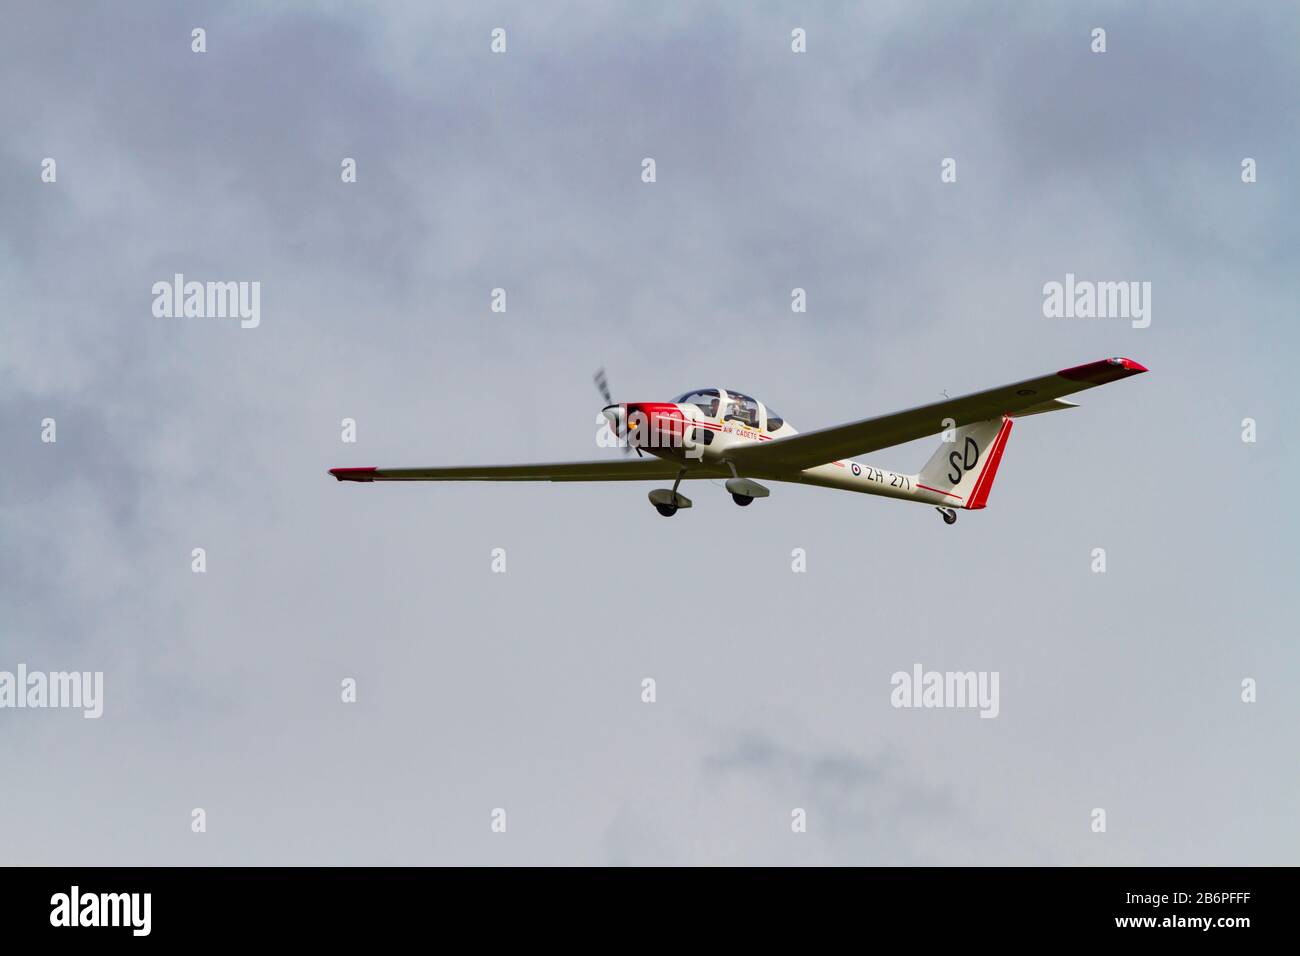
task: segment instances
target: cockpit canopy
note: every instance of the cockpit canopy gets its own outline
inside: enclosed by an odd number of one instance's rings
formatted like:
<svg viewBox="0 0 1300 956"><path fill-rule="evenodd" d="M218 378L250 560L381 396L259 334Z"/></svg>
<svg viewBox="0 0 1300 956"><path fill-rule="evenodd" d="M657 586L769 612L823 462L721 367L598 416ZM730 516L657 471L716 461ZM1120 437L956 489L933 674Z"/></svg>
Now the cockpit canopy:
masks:
<svg viewBox="0 0 1300 956"><path fill-rule="evenodd" d="M689 392L673 400L675 404L693 404L700 408L703 413L709 417L717 417L720 400L720 394L718 389L701 389Z"/></svg>
<svg viewBox="0 0 1300 956"><path fill-rule="evenodd" d="M763 428L768 432L774 432L780 429L784 423L784 419L774 411L751 397L737 391L711 388L693 390L674 399L674 403L696 405L706 417L724 420L734 420L754 429Z"/></svg>

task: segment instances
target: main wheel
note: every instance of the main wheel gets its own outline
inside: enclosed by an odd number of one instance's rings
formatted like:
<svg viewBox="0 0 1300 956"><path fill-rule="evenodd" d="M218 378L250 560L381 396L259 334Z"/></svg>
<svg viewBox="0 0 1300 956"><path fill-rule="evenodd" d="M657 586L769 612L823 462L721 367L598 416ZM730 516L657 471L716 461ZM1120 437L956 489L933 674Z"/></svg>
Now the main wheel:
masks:
<svg viewBox="0 0 1300 956"><path fill-rule="evenodd" d="M732 497L736 504L743 507L751 504L754 499L750 496L738 494L733 494Z"/></svg>
<svg viewBox="0 0 1300 956"><path fill-rule="evenodd" d="M670 517L676 514L678 510L678 506L673 504L666 504L656 503L655 506L659 513L660 514L665 517Z"/></svg>

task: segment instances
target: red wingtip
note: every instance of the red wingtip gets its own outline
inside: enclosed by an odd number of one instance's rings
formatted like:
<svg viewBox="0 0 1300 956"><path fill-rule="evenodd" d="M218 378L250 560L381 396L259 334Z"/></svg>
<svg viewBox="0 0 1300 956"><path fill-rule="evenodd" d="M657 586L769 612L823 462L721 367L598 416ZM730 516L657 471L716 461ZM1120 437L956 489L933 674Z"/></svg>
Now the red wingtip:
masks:
<svg viewBox="0 0 1300 956"><path fill-rule="evenodd" d="M355 467L353 468L335 468L329 469L329 473L340 481L358 481L369 482L374 481L374 474L378 467Z"/></svg>
<svg viewBox="0 0 1300 956"><path fill-rule="evenodd" d="M1057 374L1068 379L1101 384L1149 371L1146 367L1132 359L1121 357L1115 357L1061 370Z"/></svg>

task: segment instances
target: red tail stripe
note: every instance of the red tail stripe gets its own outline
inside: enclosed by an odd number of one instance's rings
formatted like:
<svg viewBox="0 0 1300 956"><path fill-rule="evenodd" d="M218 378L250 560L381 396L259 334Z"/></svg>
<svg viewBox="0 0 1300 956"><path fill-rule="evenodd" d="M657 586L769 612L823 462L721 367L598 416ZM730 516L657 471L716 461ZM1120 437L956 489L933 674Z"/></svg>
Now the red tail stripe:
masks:
<svg viewBox="0 0 1300 956"><path fill-rule="evenodd" d="M991 450L989 459L979 477L970 499L966 506L967 510L975 510L984 508L1013 423L1011 418L1004 418L1000 431L996 437Z"/></svg>

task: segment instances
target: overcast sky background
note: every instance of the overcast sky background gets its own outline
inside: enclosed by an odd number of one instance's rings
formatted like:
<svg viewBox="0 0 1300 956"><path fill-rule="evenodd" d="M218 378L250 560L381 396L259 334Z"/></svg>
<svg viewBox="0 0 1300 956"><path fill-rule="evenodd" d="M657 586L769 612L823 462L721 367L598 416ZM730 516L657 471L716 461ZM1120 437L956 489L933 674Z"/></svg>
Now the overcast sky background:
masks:
<svg viewBox="0 0 1300 956"><path fill-rule="evenodd" d="M449 863L1294 864L1299 858L1296 405L1300 12L1285 4L846 4L809 11L798 4L207 4L8 3L0 33L0 668L104 670L104 718L67 711L0 711L0 862L31 864ZM707 481L686 488L696 507L666 522L645 501L650 485L336 484L326 468L597 459L593 370L604 364L618 400L657 400L710 384L749 391L806 431L1115 355L1133 356L1152 373L1083 394L1079 410L1021 421L1010 440L988 507L947 528L930 508L783 484L747 510ZM261 281L261 324L153 317L151 285L179 271L192 279ZM924 668L1000 671L1001 715L890 707L891 673ZM1065 277L1152 282L1152 321L1044 319L1041 286ZM871 456L872 463L914 472L932 452L931 440ZM507 314L488 311L493 287L508 290ZM790 833L793 807L808 810L808 834ZM339 702L342 678L358 680L358 703ZM340 182L342 157L357 158L358 183ZM357 419L358 444L340 443L342 418ZM488 52L496 26L508 30L508 54ZM952 156L959 182L940 184L939 161ZM490 573L492 548L507 549L508 573ZM1258 704L1239 701L1244 677L1258 680ZM793 27L807 29L808 53L790 53ZM57 444L40 443L42 418L57 419ZM490 832L492 808L508 810L508 833ZM1107 28L1108 53L1089 52L1095 26ZM207 574L190 573L193 547L207 549ZM57 159L58 183L40 182L42 158ZM790 312L793 287L807 289L808 313ZM644 156L657 159L658 183L640 182ZM1241 442L1242 418L1258 420L1258 443ZM657 680L658 703L640 702L642 678ZM1107 549L1108 573L1089 571L1094 547ZM1092 808L1107 809L1108 832L1090 832ZM1245 156L1258 160L1258 183L1240 182ZM190 832L193 807L207 810L208 833ZM807 574L791 573L791 549L807 550ZM191 53L190 29L202 26L209 52Z"/></svg>

